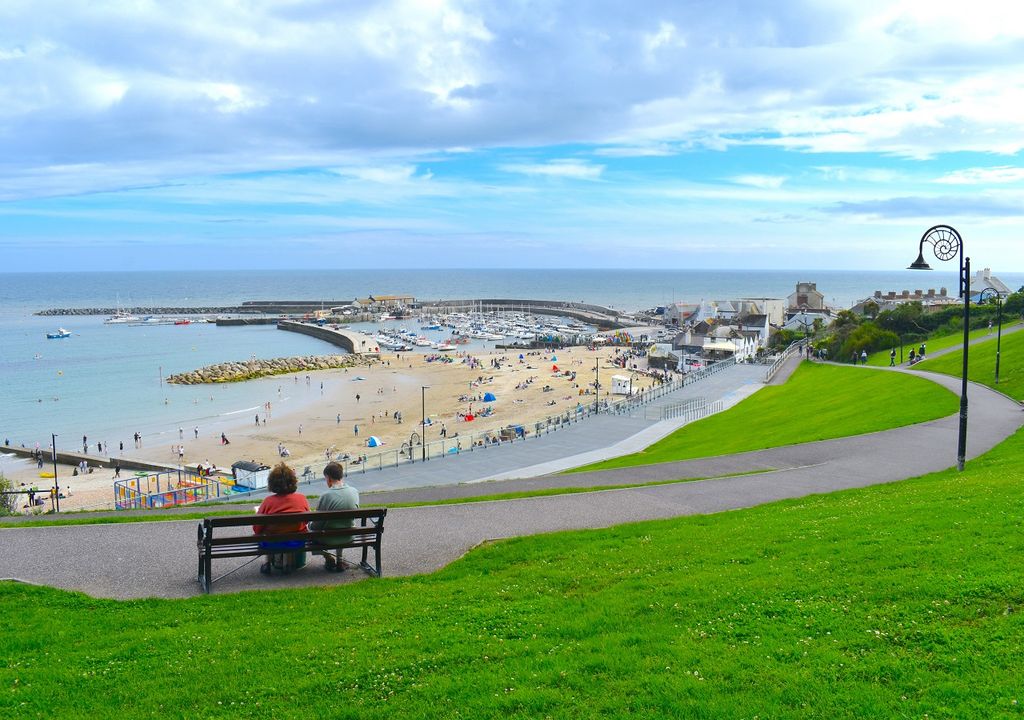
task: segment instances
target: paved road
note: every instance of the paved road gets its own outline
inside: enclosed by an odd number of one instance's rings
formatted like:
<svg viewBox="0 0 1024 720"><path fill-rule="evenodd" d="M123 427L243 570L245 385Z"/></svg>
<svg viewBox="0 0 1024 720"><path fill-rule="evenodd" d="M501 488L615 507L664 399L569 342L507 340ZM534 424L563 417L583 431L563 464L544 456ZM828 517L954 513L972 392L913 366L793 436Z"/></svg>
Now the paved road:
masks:
<svg viewBox="0 0 1024 720"><path fill-rule="evenodd" d="M487 540L562 530L605 527L627 522L704 513L747 507L775 500L894 481L955 465L957 415L938 420L878 433L736 455L574 475L574 481L604 485L690 477L713 478L695 482L510 501L399 509L389 511L383 555L386 576L422 574L440 568ZM0 578L14 578L115 598L191 596L200 593L195 578L195 521L13 529L0 532ZM1024 420L1018 403L985 387L971 384L968 456L975 458L1017 430ZM256 563L245 565L215 584L215 592L345 583L363 578L358 570L338 575L325 573L315 564L291 576L268 579L258 574ZM237 569L243 561L223 560L214 564L214 576ZM921 373L956 392L960 379ZM513 482L542 486L566 481L562 476ZM730 473L764 470L756 475L722 477ZM894 371L868 368L864 371Z"/></svg>

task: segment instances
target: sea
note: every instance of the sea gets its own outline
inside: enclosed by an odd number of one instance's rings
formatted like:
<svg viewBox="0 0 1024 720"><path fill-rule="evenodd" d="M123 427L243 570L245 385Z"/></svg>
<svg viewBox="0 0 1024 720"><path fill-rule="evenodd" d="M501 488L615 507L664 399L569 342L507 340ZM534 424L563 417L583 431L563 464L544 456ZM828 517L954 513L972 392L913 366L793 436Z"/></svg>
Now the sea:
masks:
<svg viewBox="0 0 1024 720"><path fill-rule="evenodd" d="M495 298L568 300L599 304L625 311L653 308L670 302L789 296L798 281L815 282L829 304L845 308L877 291L948 288L955 295L956 273L776 270L621 270L565 269L333 270L41 273L0 273L0 437L16 445L47 447L56 433L58 449L80 448L82 436L117 447L138 432L164 446L177 439L178 428L202 427L204 434L253 415L266 401L291 402L290 383L274 378L216 386L175 386L163 381L168 375L223 361L337 353L341 350L318 339L265 326L219 327L213 324L140 326L104 325L104 316L38 316L36 312L54 307L227 306L250 300L344 300L376 294L409 294L420 300ZM1024 286L1024 273L995 273L1012 288ZM74 333L67 339L45 338L60 326Z"/></svg>

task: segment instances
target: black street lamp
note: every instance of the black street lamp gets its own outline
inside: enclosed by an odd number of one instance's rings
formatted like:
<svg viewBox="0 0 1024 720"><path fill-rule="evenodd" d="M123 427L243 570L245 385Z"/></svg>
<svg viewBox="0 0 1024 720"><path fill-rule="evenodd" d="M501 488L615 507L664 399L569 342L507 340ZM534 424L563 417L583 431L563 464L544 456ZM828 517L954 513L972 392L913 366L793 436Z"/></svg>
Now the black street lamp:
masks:
<svg viewBox="0 0 1024 720"><path fill-rule="evenodd" d="M431 386L421 386L421 411L422 415L421 420L421 459L424 463L426 459L426 446L425 439L426 435L425 412L425 390Z"/></svg>
<svg viewBox="0 0 1024 720"><path fill-rule="evenodd" d="M907 269L918 270L931 270L930 266L924 260L923 249L926 242L932 245L932 249L936 258L942 261L947 261L957 257L959 261L959 292L964 304L963 313L963 350L962 379L957 457L957 465L959 472L964 469L966 450L968 411L968 358L970 323L970 257L964 257L962 238L955 229L947 225L936 225L925 232L921 238L918 259Z"/></svg>
<svg viewBox="0 0 1024 720"><path fill-rule="evenodd" d="M59 498L59 481L57 471L56 445L55 442L56 434L51 434L51 450L54 469L54 486L55 490L54 495L56 508L56 512L60 513Z"/></svg>
<svg viewBox="0 0 1024 720"><path fill-rule="evenodd" d="M988 299L995 298L997 306L997 346L995 366L995 384L999 384L1001 340L1002 304L1002 293L990 287L983 289L979 296L979 302Z"/></svg>
<svg viewBox="0 0 1024 720"><path fill-rule="evenodd" d="M594 410L595 414L599 411L599 390L600 386L599 379L599 362L600 358L599 357L595 359L595 406Z"/></svg>

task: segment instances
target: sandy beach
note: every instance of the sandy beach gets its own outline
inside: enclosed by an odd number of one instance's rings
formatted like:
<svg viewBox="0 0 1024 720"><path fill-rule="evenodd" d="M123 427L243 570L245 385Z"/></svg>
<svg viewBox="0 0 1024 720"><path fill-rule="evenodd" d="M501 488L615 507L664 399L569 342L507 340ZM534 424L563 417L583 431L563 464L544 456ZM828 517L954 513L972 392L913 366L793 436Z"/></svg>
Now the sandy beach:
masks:
<svg viewBox="0 0 1024 720"><path fill-rule="evenodd" d="M113 473L109 468L117 456L177 465L177 445L183 445L185 465L208 461L223 469L240 460L253 460L270 465L280 461L279 444L290 452L285 460L300 472L307 464L319 469L328 450L332 456L348 453L352 458L400 449L420 429L422 400L428 418L425 441L459 438L516 423L529 428L536 422L594 402L595 367L599 367L602 400L620 397L608 395L614 374L633 376L634 392L652 386L645 358L628 358L626 370L613 362L629 349L572 347L553 351L518 352L506 350L448 354L449 363L436 359L443 356L414 353L390 354L350 369L277 376L254 381L267 389L266 405L206 427L181 427L170 428L157 438L143 438L142 448L135 448L131 435L111 443L110 465L87 475L74 477L70 467L58 467L61 489L70 488L72 494L61 502L62 511L113 505ZM48 487L52 481L40 478L35 464L28 461L5 472L14 483ZM380 439L384 447L366 447L370 435ZM485 392L495 395L494 402L483 402ZM459 416L475 415L469 423ZM222 432L230 444L221 444ZM491 416L480 417L490 407Z"/></svg>

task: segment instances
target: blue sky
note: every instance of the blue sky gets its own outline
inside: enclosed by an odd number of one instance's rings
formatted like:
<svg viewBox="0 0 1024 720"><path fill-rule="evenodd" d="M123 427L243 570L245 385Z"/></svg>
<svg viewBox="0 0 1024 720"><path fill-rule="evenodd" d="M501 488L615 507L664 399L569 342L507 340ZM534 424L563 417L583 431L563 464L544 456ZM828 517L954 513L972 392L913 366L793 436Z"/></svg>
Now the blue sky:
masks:
<svg viewBox="0 0 1024 720"><path fill-rule="evenodd" d="M1018 231L1024 210L1024 9L1004 2L612 2L545 2L422 0L371 3L286 0L275 2L8 2L0 5L0 249L7 270L361 267L633 267L889 269L906 267L925 228L941 222L958 227L975 265L1006 271L1024 271L1024 245Z"/></svg>

